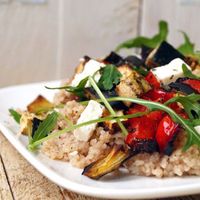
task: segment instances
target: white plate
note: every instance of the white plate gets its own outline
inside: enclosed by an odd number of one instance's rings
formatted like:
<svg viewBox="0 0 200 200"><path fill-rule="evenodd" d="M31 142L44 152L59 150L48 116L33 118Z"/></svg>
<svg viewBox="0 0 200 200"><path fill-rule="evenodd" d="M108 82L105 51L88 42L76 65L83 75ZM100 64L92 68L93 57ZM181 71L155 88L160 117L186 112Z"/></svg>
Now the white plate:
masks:
<svg viewBox="0 0 200 200"><path fill-rule="evenodd" d="M50 99L53 97L54 91L48 90L44 88L44 85L52 86L59 85L58 81L55 82L41 83L24 85L11 87L0 89L0 129L13 146L21 153L23 157L35 167L41 173L52 181L66 189L79 193L96 197L123 199L129 199L127 198L136 199L167 197L194 194L200 192L200 177L168 178L161 179L128 175L124 171L120 176L116 177L111 174L97 181L93 180L81 175L82 170L75 168L64 162L51 160L41 154L30 153L26 148L27 143L27 139L24 135L19 138L15 136L19 130L18 125L9 117L8 108L25 108L27 104L33 100L39 93Z"/></svg>

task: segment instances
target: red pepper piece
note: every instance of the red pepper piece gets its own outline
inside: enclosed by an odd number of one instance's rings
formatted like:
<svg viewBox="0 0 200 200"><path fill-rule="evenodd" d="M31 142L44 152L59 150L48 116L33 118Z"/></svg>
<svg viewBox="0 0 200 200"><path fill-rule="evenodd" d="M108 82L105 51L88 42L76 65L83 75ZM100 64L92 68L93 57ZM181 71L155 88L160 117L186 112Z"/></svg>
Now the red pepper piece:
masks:
<svg viewBox="0 0 200 200"><path fill-rule="evenodd" d="M200 80L194 79L187 79L183 81L183 83L188 85L198 93L200 94Z"/></svg>
<svg viewBox="0 0 200 200"><path fill-rule="evenodd" d="M133 118L128 120L128 124L129 130L130 131L125 140L126 144L128 144L130 148L134 149L138 149L142 150L146 152L152 152L156 150L157 148L157 144L155 140L155 135L159 121L161 120L163 113L162 111L153 111L146 115L145 116ZM129 114L131 114L147 110L147 108L143 106L139 106L135 105L137 106L129 110Z"/></svg>
<svg viewBox="0 0 200 200"><path fill-rule="evenodd" d="M129 124L131 125L129 129L131 129L129 134L127 136L125 140L125 142L130 148L134 149L138 142L143 141L153 141L155 140L155 136L157 125L156 121L151 119L146 116L142 116L144 117L141 117L130 119Z"/></svg>
<svg viewBox="0 0 200 200"><path fill-rule="evenodd" d="M152 72L150 71L145 78L147 82L149 82L150 85L154 88L160 88L160 83Z"/></svg>
<svg viewBox="0 0 200 200"><path fill-rule="evenodd" d="M173 92L169 92L165 91L162 89L155 88L151 90L146 93L141 97L144 99L149 100L157 102L159 102L163 103L167 101L175 96L175 93Z"/></svg>
<svg viewBox="0 0 200 200"><path fill-rule="evenodd" d="M174 139L179 128L179 125L173 121L169 115L166 115L160 122L157 129L156 134L156 139L158 143L160 152L165 153L169 155L172 153L173 148L173 139Z"/></svg>

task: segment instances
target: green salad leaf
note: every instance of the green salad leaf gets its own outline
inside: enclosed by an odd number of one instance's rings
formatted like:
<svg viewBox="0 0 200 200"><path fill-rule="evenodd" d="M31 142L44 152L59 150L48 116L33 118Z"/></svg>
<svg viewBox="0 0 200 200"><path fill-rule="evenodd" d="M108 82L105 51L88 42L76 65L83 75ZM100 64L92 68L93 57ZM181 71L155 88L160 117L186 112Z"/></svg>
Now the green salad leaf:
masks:
<svg viewBox="0 0 200 200"><path fill-rule="evenodd" d="M84 98L85 94L84 96L84 91L85 85L86 85L88 81L88 77L87 77L83 79L82 79L76 87L70 86L54 87L49 87L45 86L45 88L50 89L65 89L65 90L74 94L82 98Z"/></svg>
<svg viewBox="0 0 200 200"><path fill-rule="evenodd" d="M10 114L17 123L20 123L21 114L16 111L13 109L9 109L9 112Z"/></svg>
<svg viewBox="0 0 200 200"><path fill-rule="evenodd" d="M184 43L180 45L177 49L179 52L186 56L190 56L195 58L199 60L197 61L200 61L200 52L199 54L196 50L195 52L195 47L194 43L191 42L188 36L185 32L181 31L181 32L183 35L184 39Z"/></svg>
<svg viewBox="0 0 200 200"><path fill-rule="evenodd" d="M101 75L100 79L98 83L98 87L103 90L110 90L114 87L113 86L117 85L120 81L120 79L122 75L117 69L115 65L113 65L111 64L106 66L100 70Z"/></svg>
<svg viewBox="0 0 200 200"><path fill-rule="evenodd" d="M191 70L189 70L187 66L184 64L183 63L182 68L183 72L185 77L192 78L192 79L196 79L200 80L200 77L195 75L196 74L193 74Z"/></svg>
<svg viewBox="0 0 200 200"><path fill-rule="evenodd" d="M59 116L57 112L56 113L55 111L50 114L48 114L46 118L40 123L37 129L33 134L33 136L29 141L30 144L42 139L46 137L55 127L57 122L58 116Z"/></svg>
<svg viewBox="0 0 200 200"><path fill-rule="evenodd" d="M124 48L130 48L146 46L151 48L155 48L160 45L163 41L167 40L168 30L168 26L167 22L163 21L160 21L159 24L159 32L157 34L150 38L142 36L139 36L133 39L130 39L124 42L117 46L116 51L118 51Z"/></svg>
<svg viewBox="0 0 200 200"><path fill-rule="evenodd" d="M181 31L181 32L183 35L184 39L184 43L180 45L177 49L178 51L184 55L193 55L194 53L194 43L191 42L188 36L185 32Z"/></svg>

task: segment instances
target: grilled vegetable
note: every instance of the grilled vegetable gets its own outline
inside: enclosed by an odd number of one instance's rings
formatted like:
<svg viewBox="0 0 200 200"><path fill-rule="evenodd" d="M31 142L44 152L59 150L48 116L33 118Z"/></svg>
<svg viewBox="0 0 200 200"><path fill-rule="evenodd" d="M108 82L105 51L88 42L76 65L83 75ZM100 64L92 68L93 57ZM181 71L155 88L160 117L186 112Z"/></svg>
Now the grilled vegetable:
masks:
<svg viewBox="0 0 200 200"><path fill-rule="evenodd" d="M189 95L189 94L196 93L200 93L200 80L193 79L187 78L180 78L175 81L177 82L170 83L169 86L171 88Z"/></svg>
<svg viewBox="0 0 200 200"><path fill-rule="evenodd" d="M77 67L76 66L75 73L81 73L83 71L85 63L89 61L91 58L87 56L84 56L82 61L81 59L81 61Z"/></svg>
<svg viewBox="0 0 200 200"><path fill-rule="evenodd" d="M146 92L151 89L151 88L148 82L139 74L137 72L127 65L123 65L123 66L118 67L118 69L122 75L120 82L116 87L116 91L119 96L128 97L135 97L139 96L143 93ZM127 106L129 106L132 104L129 102L125 102L123 103Z"/></svg>
<svg viewBox="0 0 200 200"><path fill-rule="evenodd" d="M194 93L194 91L190 86L180 82L173 82L169 84L169 87L172 89L174 89L188 95Z"/></svg>
<svg viewBox="0 0 200 200"><path fill-rule="evenodd" d="M141 59L136 56L130 55L131 56L128 56L123 60L127 61L125 62L133 66L138 66L138 67L142 66L146 65L145 64Z"/></svg>
<svg viewBox="0 0 200 200"><path fill-rule="evenodd" d="M85 97L88 99L94 99L94 100L99 98L98 94L96 92L93 88L89 87L91 88L85 88ZM126 109L125 105L122 102L118 101L112 101L114 102L110 102L110 104L113 108L118 109ZM114 97L118 96L115 90L113 88L112 90L102 91L101 91L106 98Z"/></svg>
<svg viewBox="0 0 200 200"><path fill-rule="evenodd" d="M28 112L21 114L20 123L20 131L23 135L32 136L35 131L39 125L42 121L42 120L36 117L35 116L34 114L30 113L26 113Z"/></svg>
<svg viewBox="0 0 200 200"><path fill-rule="evenodd" d="M173 121L169 115L166 115L160 122L157 129L156 134L156 139L158 143L160 152L164 153L165 154L170 155L173 151L173 144L174 140L176 137L179 129L179 125Z"/></svg>
<svg viewBox="0 0 200 200"><path fill-rule="evenodd" d="M109 173L119 168L122 164L124 162L129 158L131 157L131 155L129 151L122 146L120 145L114 145L110 152L103 158L96 161L85 167L82 173L82 175L88 176L89 177L93 179L98 179L104 175Z"/></svg>
<svg viewBox="0 0 200 200"><path fill-rule="evenodd" d="M124 64L124 60L121 56L114 52L112 52L103 60L106 64L109 63L107 64L112 64L118 66Z"/></svg>
<svg viewBox="0 0 200 200"><path fill-rule="evenodd" d="M115 121L117 120L111 120L103 122L103 125L106 126L104 127L108 129L111 134L113 134L121 130L120 129L120 128L117 122ZM123 110L118 110L120 111L116 111L116 116L120 116L124 115ZM104 117L108 116L110 114L106 111L104 114ZM122 120L120 121L126 121L126 119Z"/></svg>
<svg viewBox="0 0 200 200"><path fill-rule="evenodd" d="M27 106L27 110L32 113L39 114L43 112L46 112L50 110L55 106L44 97L40 95L39 95L34 101Z"/></svg>
<svg viewBox="0 0 200 200"><path fill-rule="evenodd" d="M153 67L158 66L166 65L167 64L171 61L176 58L181 58L183 60L185 59L184 55L183 55L172 46L168 43L164 41L164 42L161 43L159 47L153 50L149 55L146 61L146 65Z"/></svg>

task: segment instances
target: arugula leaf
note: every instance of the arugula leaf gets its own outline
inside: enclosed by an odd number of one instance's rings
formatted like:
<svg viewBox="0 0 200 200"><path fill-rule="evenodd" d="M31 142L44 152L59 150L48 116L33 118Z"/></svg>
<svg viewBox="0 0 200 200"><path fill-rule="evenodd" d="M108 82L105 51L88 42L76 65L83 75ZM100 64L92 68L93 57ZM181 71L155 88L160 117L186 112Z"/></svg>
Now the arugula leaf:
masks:
<svg viewBox="0 0 200 200"><path fill-rule="evenodd" d="M177 49L178 51L184 55L193 55L194 53L194 43L191 42L188 36L185 32L181 31L181 32L183 35L184 39L184 43L180 45Z"/></svg>
<svg viewBox="0 0 200 200"><path fill-rule="evenodd" d="M113 65L111 64L106 66L100 70L101 74L100 81L99 79L98 85L100 89L105 90L110 90L112 89L114 85L116 85L120 82L120 78L122 75L117 69L115 65Z"/></svg>
<svg viewBox="0 0 200 200"><path fill-rule="evenodd" d="M65 89L65 90L74 94L82 98L85 96L84 93L84 89L86 84L88 80L88 77L85 78L79 82L81 83L77 84L79 85L75 87L71 86L54 87L49 87L45 86L45 88L50 89Z"/></svg>
<svg viewBox="0 0 200 200"><path fill-rule="evenodd" d="M185 32L181 31L181 32L183 35L184 39L184 43L180 45L177 49L179 52L186 56L191 56L199 60L200 62L200 54L197 52L195 52L195 47L194 43L191 42L188 36Z"/></svg>
<svg viewBox="0 0 200 200"><path fill-rule="evenodd" d="M200 119L200 102L199 104L200 99L200 95L194 94L190 94L192 95L185 96L181 96L175 97L169 100L164 104L167 105L174 102L178 102L181 103L184 108L184 109L188 115L190 119Z"/></svg>
<svg viewBox="0 0 200 200"><path fill-rule="evenodd" d="M168 31L168 26L167 22L163 21L160 21L159 24L159 33L155 35L151 38L140 36L137 37L133 39L128 40L124 42L117 46L116 51L118 51L124 48L130 48L146 46L151 48L155 48L160 44L167 39Z"/></svg>
<svg viewBox="0 0 200 200"><path fill-rule="evenodd" d="M54 111L50 114L48 114L46 118L40 123L37 129L33 134L33 137L31 141L29 142L31 143L35 142L45 137L52 131L55 126L57 122L58 117L58 113Z"/></svg>
<svg viewBox="0 0 200 200"><path fill-rule="evenodd" d="M20 114L16 111L13 109L9 109L9 112L10 114L13 118L19 125L20 122L21 114Z"/></svg>
<svg viewBox="0 0 200 200"><path fill-rule="evenodd" d="M200 81L200 77L199 77L192 73L192 71L188 69L186 65L184 64L183 63L182 68L185 78L186 77L194 79L199 79Z"/></svg>

